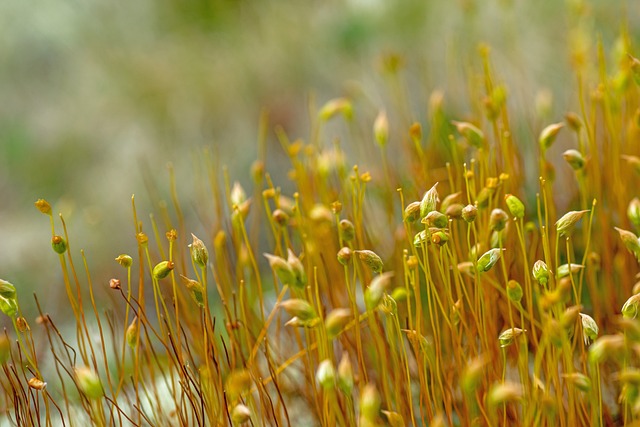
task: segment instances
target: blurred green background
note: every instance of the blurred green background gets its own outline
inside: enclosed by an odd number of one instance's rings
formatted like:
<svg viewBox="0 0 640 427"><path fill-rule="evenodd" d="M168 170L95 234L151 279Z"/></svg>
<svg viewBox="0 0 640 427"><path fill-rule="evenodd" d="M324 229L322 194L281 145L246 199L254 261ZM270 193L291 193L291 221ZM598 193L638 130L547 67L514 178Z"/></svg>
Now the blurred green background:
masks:
<svg viewBox="0 0 640 427"><path fill-rule="evenodd" d="M481 69L477 48L479 42L490 44L495 71L509 88L509 107L523 132L522 143L533 142L541 125L561 120L564 113L575 106L577 95L571 53L584 48L590 58L596 58L596 43L600 38L611 62L621 29L627 27L633 41L640 38L640 6L637 1L415 0L288 1L140 0L129 2L106 0L34 0L5 0L0 3L0 221L0 276L17 285L23 306L33 308L31 293L35 290L51 312L65 300L57 258L50 248L49 221L32 207L35 199L46 198L68 221L73 251L85 248L96 286L104 286L115 271L114 256L135 250L129 197L135 193L141 218L146 221L153 204L145 181L154 180L164 198L168 187L167 161L174 163L180 198L192 232L210 233L195 212L204 203L197 189L198 160L207 145L220 165L228 165L230 177L250 187L250 165L255 159L260 111L269 110L272 124L282 125L292 139L309 135L308 103L311 98L319 105L337 96L365 99L370 108L355 112L365 124L372 123L378 109L394 107L388 82L381 70L381 57L395 53L403 59L408 108L416 121L424 121L432 92L441 89L450 116L464 118L475 114L469 82ZM286 178L278 164L285 158L270 132L266 167L281 181ZM354 152L361 141L345 141L345 150Z"/></svg>

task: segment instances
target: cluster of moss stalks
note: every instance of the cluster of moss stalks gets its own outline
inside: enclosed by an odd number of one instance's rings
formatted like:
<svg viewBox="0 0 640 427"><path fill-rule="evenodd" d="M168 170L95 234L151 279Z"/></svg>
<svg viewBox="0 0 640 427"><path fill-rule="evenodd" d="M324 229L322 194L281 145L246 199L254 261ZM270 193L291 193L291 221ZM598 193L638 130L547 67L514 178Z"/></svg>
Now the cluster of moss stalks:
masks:
<svg viewBox="0 0 640 427"><path fill-rule="evenodd" d="M55 319L46 314L47 303L36 299L39 314L23 313L18 300L20 286L0 281L0 307L14 327L0 336L2 407L9 421L18 425L296 425L546 425L561 426L630 424L640 417L640 324L637 320L640 284L635 284L640 256L640 202L633 193L640 169L640 62L631 56L621 57L610 77L601 58L599 78L588 80L577 66L578 95L576 112L567 112L563 121L540 126L535 136L512 131L507 88L495 81L487 48L482 49L481 99L471 99L479 114L464 120L446 116L441 92L432 94L429 115L422 124L405 109L382 111L375 117L360 117L356 101L338 97L311 111L312 125L309 141L290 140L281 128L275 133L291 163L287 193L273 182L262 154L252 170L253 188L250 196L207 156L203 156L215 218L206 236L195 237L186 225L173 181L172 203L160 204L162 223L141 220L132 197L133 223L129 237L137 240L137 253L118 255L110 283L93 283L84 253L73 248L63 217L55 218L49 203L39 199L35 206L51 220L51 245L60 262L59 288L66 290L72 319ZM347 142L376 157L367 168L350 163L338 140L330 144L327 123L345 131ZM100 305L95 295L106 288L116 296L110 306ZM401 77L401 69L391 57L388 73ZM525 171L538 171L539 181L527 182ZM555 175L571 176L561 186L554 185ZM261 154L266 152L266 130L259 141ZM561 155L556 146L561 142L568 148ZM398 165L398 152L408 163Z"/></svg>

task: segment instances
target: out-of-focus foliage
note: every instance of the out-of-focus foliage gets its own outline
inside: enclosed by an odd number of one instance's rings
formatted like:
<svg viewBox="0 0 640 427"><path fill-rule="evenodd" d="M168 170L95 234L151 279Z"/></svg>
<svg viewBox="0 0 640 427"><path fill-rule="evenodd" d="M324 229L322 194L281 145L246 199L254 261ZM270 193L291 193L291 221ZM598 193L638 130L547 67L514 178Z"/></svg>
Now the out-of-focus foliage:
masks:
<svg viewBox="0 0 640 427"><path fill-rule="evenodd" d="M310 97L317 105L334 96L348 95L356 100L360 113L373 114L382 103L408 103L414 121L426 116L429 96L436 88L446 94L446 109L459 117L472 113L477 106L469 105L469 85L479 64L476 48L480 41L492 45L495 68L509 86L511 108L524 119L518 125L524 133L541 121L566 111L574 90L570 70L572 45L581 44L592 54L597 36L608 46L614 46L623 15L632 34L638 26L638 11L628 2L582 1L480 1L364 0L317 2L267 1L140 1L123 3L101 0L77 2L7 0L0 4L0 192L0 231L3 237L3 269L41 289L48 276L33 270L25 272L22 264L42 263L43 254L30 243L43 231L34 221L31 202L41 196L53 201L71 221L89 254L100 254L109 247L105 242L131 215L120 206L135 192L140 202L150 204L145 181L156 181L161 198L167 198L167 160L173 161L184 202L193 203L194 158L201 156L201 147L208 146L221 164L227 164L234 179L244 180L255 154L259 112L268 110L273 124L282 125L292 137L306 134L309 125L307 105ZM399 57L407 90L405 99L392 99L387 88L395 83L384 69L384 58ZM533 119L523 110L537 95L544 114ZM277 144L269 132L267 158L277 162L281 156ZM614 62L616 51L607 51L607 60ZM346 151L356 150L345 141Z"/></svg>

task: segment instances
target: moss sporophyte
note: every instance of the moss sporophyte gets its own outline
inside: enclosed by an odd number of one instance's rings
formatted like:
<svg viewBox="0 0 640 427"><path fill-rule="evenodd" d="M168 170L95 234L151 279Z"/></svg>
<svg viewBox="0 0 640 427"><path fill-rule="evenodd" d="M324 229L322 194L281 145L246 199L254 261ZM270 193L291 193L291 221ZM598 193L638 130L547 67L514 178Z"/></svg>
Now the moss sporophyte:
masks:
<svg viewBox="0 0 640 427"><path fill-rule="evenodd" d="M23 274L0 280L0 309L6 325L0 339L2 407L9 424L125 426L292 425L346 426L543 425L578 426L634 425L640 422L640 239L640 196L635 193L640 175L640 61L631 56L638 38L622 24L618 39L589 37L597 4L555 2L567 19L570 61L561 67L573 93L542 91L537 96L510 86L509 52L500 51L497 62L486 44L465 58L465 85L447 84L448 90L420 88L420 56L385 52L377 61L383 77L346 85L341 95L310 95L303 129L271 123L266 112L260 117L256 162L224 167L226 160L210 147L197 155L188 170L197 182L187 182L177 166L169 165L168 183L152 186L144 206L132 196L129 225L116 228L100 256L84 254L75 228L57 211L69 209L69 202L39 199L31 209L46 230L25 252L14 251L27 269L48 265L46 281L33 283ZM179 117L188 130L192 111L214 111L171 105L159 114ZM198 34L173 25L170 39ZM168 81L164 65L149 83ZM42 258L33 258L35 245L42 245ZM432 84L444 87L435 72Z"/></svg>

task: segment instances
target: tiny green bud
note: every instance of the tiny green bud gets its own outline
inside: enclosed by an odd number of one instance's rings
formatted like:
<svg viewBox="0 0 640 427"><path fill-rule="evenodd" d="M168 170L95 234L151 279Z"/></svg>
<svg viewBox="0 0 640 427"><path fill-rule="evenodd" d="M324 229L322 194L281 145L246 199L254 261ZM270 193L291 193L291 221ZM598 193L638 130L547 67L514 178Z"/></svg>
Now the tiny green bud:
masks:
<svg viewBox="0 0 640 427"><path fill-rule="evenodd" d="M30 331L30 327L26 319L25 318L20 316L16 318L16 324L18 331L23 333L29 331Z"/></svg>
<svg viewBox="0 0 640 427"><path fill-rule="evenodd" d="M261 181L264 174L265 166L263 161L258 159L251 164L250 171L252 179L256 182L260 182Z"/></svg>
<svg viewBox="0 0 640 427"><path fill-rule="evenodd" d="M116 278L113 278L109 280L109 287L112 289L116 290L120 290L121 288L121 282L120 280Z"/></svg>
<svg viewBox="0 0 640 427"><path fill-rule="evenodd" d="M10 283L1 279L0 280L0 310L6 315L12 318L15 317L18 311L18 306L16 290L14 286Z"/></svg>
<svg viewBox="0 0 640 427"><path fill-rule="evenodd" d="M239 227L247 217L249 213L251 205L252 199L248 199L239 205L234 205L233 211L231 215L231 220L234 227Z"/></svg>
<svg viewBox="0 0 640 427"><path fill-rule="evenodd" d="M577 171L583 169L585 165L585 160L581 153L578 150L572 149L564 151L563 156L565 160L571 167L573 169Z"/></svg>
<svg viewBox="0 0 640 427"><path fill-rule="evenodd" d="M393 289L392 294L391 292L391 297L397 302L405 301L406 300L408 296L408 292L406 288L401 286Z"/></svg>
<svg viewBox="0 0 640 427"><path fill-rule="evenodd" d="M441 230L440 230L433 232L431 235L431 242L439 246L443 246L445 244L449 241L449 235L445 232Z"/></svg>
<svg viewBox="0 0 640 427"><path fill-rule="evenodd" d="M478 259L477 264L477 269L480 273L489 271L497 262L501 255L504 249L495 248L486 252Z"/></svg>
<svg viewBox="0 0 640 427"><path fill-rule="evenodd" d="M547 390L542 382L539 379L540 383L538 387L543 393L541 397L541 412L552 419L557 417L558 407L558 402L556 397L551 395Z"/></svg>
<svg viewBox="0 0 640 427"><path fill-rule="evenodd" d="M325 103L318 112L318 116L322 121L326 121L338 114L342 114L346 120L350 120L353 116L353 107L350 101L346 98L335 98L337 99L332 99Z"/></svg>
<svg viewBox="0 0 640 427"><path fill-rule="evenodd" d="M391 272L386 272L374 277L370 284L366 289L364 295L365 304L368 310L373 310L377 308L380 303L385 292L391 284L391 278L394 274Z"/></svg>
<svg viewBox="0 0 640 427"><path fill-rule="evenodd" d="M265 253L263 254L267 259L271 268L275 273L279 280L284 284L292 286L296 285L296 276L290 264L283 258L272 254Z"/></svg>
<svg viewBox="0 0 640 427"><path fill-rule="evenodd" d="M328 390L333 388L335 384L336 380L336 374L333 365L329 359L324 359L318 366L316 373L316 380L324 390Z"/></svg>
<svg viewBox="0 0 640 427"><path fill-rule="evenodd" d="M146 247L148 244L148 237L145 233L141 232L140 232L136 234L136 240L137 240L139 245L143 247Z"/></svg>
<svg viewBox="0 0 640 427"><path fill-rule="evenodd" d="M190 279L183 275L180 276L185 286L190 293L191 297L198 306L202 308L205 306L204 295L205 290L203 285L197 281Z"/></svg>
<svg viewBox="0 0 640 427"><path fill-rule="evenodd" d="M455 204L460 197L462 193L461 192L458 192L450 194L443 199L440 207L440 211L444 213L451 205Z"/></svg>
<svg viewBox="0 0 640 427"><path fill-rule="evenodd" d="M490 236L490 247L493 248L500 248L504 246L503 237L503 232L505 231L492 231L491 235Z"/></svg>
<svg viewBox="0 0 640 427"><path fill-rule="evenodd" d="M17 295L15 286L8 282L4 280L0 279L0 297L7 299L15 299Z"/></svg>
<svg viewBox="0 0 640 427"><path fill-rule="evenodd" d="M493 89L486 103L488 117L493 121L497 118L506 102L507 96L507 88L503 85L496 85Z"/></svg>
<svg viewBox="0 0 640 427"><path fill-rule="evenodd" d="M191 258L195 264L201 267L206 267L209 260L208 251L203 241L198 238L192 233L192 243L188 247L190 248Z"/></svg>
<svg viewBox="0 0 640 427"><path fill-rule="evenodd" d="M543 260L538 260L534 263L533 270L533 277L539 284L543 285L547 285L550 275L550 273L547 265Z"/></svg>
<svg viewBox="0 0 640 427"><path fill-rule="evenodd" d="M637 236L633 233L629 231L614 227L618 232L624 245L629 251L633 253L636 259L640 260L640 241Z"/></svg>
<svg viewBox="0 0 640 427"><path fill-rule="evenodd" d="M468 142L468 143L477 148L482 148L483 143L485 139L484 133L477 127L470 123L466 122L450 121L455 126L457 130Z"/></svg>
<svg viewBox="0 0 640 427"><path fill-rule="evenodd" d="M571 263L572 264L564 264L558 267L556 274L557 278L559 279L575 274L585 267L583 265Z"/></svg>
<svg viewBox="0 0 640 427"><path fill-rule="evenodd" d="M326 206L322 204L318 203L313 206L309 212L308 216L313 222L319 224L324 223L331 224L334 220L334 215L330 209Z"/></svg>
<svg viewBox="0 0 640 427"><path fill-rule="evenodd" d="M563 374L562 377L566 379L568 383L572 384L574 386L579 390L583 392L588 393L591 389L591 380L585 375L581 373L577 372L567 374Z"/></svg>
<svg viewBox="0 0 640 427"><path fill-rule="evenodd" d="M582 327L584 344L588 345L590 341L596 340L598 335L599 329L594 319L590 316L584 313L580 313L581 323Z"/></svg>
<svg viewBox="0 0 640 427"><path fill-rule="evenodd" d="M242 395L248 392L252 385L252 380L250 372L245 369L236 369L231 372L226 379L224 389L227 394L228 394L230 402L234 402Z"/></svg>
<svg viewBox="0 0 640 427"><path fill-rule="evenodd" d="M452 324L457 326L460 323L461 317L462 302L459 298L451 307L450 312L450 317Z"/></svg>
<svg viewBox="0 0 640 427"><path fill-rule="evenodd" d="M291 285L298 289L303 289L306 285L307 281L307 277L302 263L299 258L295 255L291 249L288 249L288 256L287 261L295 277L295 281Z"/></svg>
<svg viewBox="0 0 640 427"><path fill-rule="evenodd" d="M406 265L407 269L411 270L416 269L419 265L418 259L417 257L413 255L410 255L406 257Z"/></svg>
<svg viewBox="0 0 640 427"><path fill-rule="evenodd" d="M572 290L572 283L570 277L565 277L557 281L557 286L555 290L558 294L559 300L562 302L566 302L570 299Z"/></svg>
<svg viewBox="0 0 640 427"><path fill-rule="evenodd" d="M308 302L301 299L290 299L279 303L279 306L283 308L289 314L298 318L302 321L308 321L317 318L317 314L313 308Z"/></svg>
<svg viewBox="0 0 640 427"><path fill-rule="evenodd" d="M457 268L458 270L469 277L473 278L475 277L475 273L473 263L469 261L468 261L457 264Z"/></svg>
<svg viewBox="0 0 640 427"><path fill-rule="evenodd" d="M0 298L0 311L1 311L6 315L12 318L16 315L18 311L18 307L17 300L15 299L8 299Z"/></svg>
<svg viewBox="0 0 640 427"><path fill-rule="evenodd" d="M471 247L469 251L469 257L470 259L479 258L480 254L485 252L485 245L482 243L477 243Z"/></svg>
<svg viewBox="0 0 640 427"><path fill-rule="evenodd" d="M574 306L567 307L561 315L560 314L559 322L562 327L566 329L571 327L570 333L572 333L577 319L582 309L582 305L572 305Z"/></svg>
<svg viewBox="0 0 640 427"><path fill-rule="evenodd" d="M42 199L38 199L35 203L35 207L42 213L51 216L51 212L52 212L51 206L46 200Z"/></svg>
<svg viewBox="0 0 640 427"><path fill-rule="evenodd" d="M385 147L388 141L389 135L389 125L387 116L385 110L379 112L374 122L373 129L376 142L380 147Z"/></svg>
<svg viewBox="0 0 640 427"><path fill-rule="evenodd" d="M249 421L251 414L250 409L245 405L240 403L234 406L231 413L231 418L234 425L239 425Z"/></svg>
<svg viewBox="0 0 640 427"><path fill-rule="evenodd" d="M640 229L640 199L636 198L632 199L628 206L627 211L627 215L629 219L633 225L636 229Z"/></svg>
<svg viewBox="0 0 640 427"><path fill-rule="evenodd" d="M136 316L128 327L125 334L126 341L129 346L133 349L135 349L137 345L140 331L139 321L137 317Z"/></svg>
<svg viewBox="0 0 640 427"><path fill-rule="evenodd" d="M236 206L240 207L247 199L246 193L241 184L236 181L233 186L230 192L230 196L231 206Z"/></svg>
<svg viewBox="0 0 640 427"><path fill-rule="evenodd" d="M317 322L315 321L305 322L294 316L289 321L285 322L285 326L300 327L311 327L312 323L314 326Z"/></svg>
<svg viewBox="0 0 640 427"><path fill-rule="evenodd" d="M509 299L513 302L520 303L523 296L523 290L521 286L517 281L513 280L509 280L507 284L507 295Z"/></svg>
<svg viewBox="0 0 640 427"><path fill-rule="evenodd" d="M493 209L490 215L490 226L491 230L496 231L500 231L504 229L508 220L508 215L501 209L497 208Z"/></svg>
<svg viewBox="0 0 640 427"><path fill-rule="evenodd" d="M175 268L175 264L171 261L162 261L156 265L153 269L152 274L155 279L159 280L167 277L171 271Z"/></svg>
<svg viewBox="0 0 640 427"><path fill-rule="evenodd" d="M528 234L536 233L538 229L537 228L536 224L532 221L529 221L525 223L525 232L530 233Z"/></svg>
<svg viewBox="0 0 640 427"><path fill-rule="evenodd" d="M421 230L421 231L417 233L414 237L413 243L415 247L420 247L424 244L429 244L431 241L431 234L429 230Z"/></svg>
<svg viewBox="0 0 640 427"><path fill-rule="evenodd" d="M359 258L375 273L381 273L383 268L383 263L381 258L374 252L370 250L356 250L355 253L357 253Z"/></svg>
<svg viewBox="0 0 640 427"><path fill-rule="evenodd" d="M486 208L489 204L490 199L493 194L495 193L495 189L493 189L489 187L483 187L481 191L478 194L476 198L476 204L478 208Z"/></svg>
<svg viewBox="0 0 640 427"><path fill-rule="evenodd" d="M281 226L285 226L289 220L289 216L286 212L281 209L275 209L272 213L272 217L275 223L276 223Z"/></svg>
<svg viewBox="0 0 640 427"><path fill-rule="evenodd" d="M638 306L640 303L640 294L635 294L630 297L624 304L621 310L623 317L628 318L635 319L638 314Z"/></svg>
<svg viewBox="0 0 640 427"><path fill-rule="evenodd" d="M505 173L501 173L498 177L490 177L485 180L485 188L487 188L493 192L495 192L499 185L503 182L507 180L508 180L509 175Z"/></svg>
<svg viewBox="0 0 640 427"><path fill-rule="evenodd" d="M366 421L374 422L378 419L381 407L381 398L379 392L373 384L370 383L365 385L360 396L360 414Z"/></svg>
<svg viewBox="0 0 640 427"><path fill-rule="evenodd" d="M553 143L557 135L561 129L565 126L561 121L560 123L552 124L544 128L540 134L539 139L539 143L543 151L546 151Z"/></svg>
<svg viewBox="0 0 640 427"><path fill-rule="evenodd" d="M640 157L635 156L631 155L621 155L622 159L626 160L629 165L632 166L636 173L640 174Z"/></svg>
<svg viewBox="0 0 640 427"><path fill-rule="evenodd" d="M546 291L539 300L539 304L540 309L544 311L548 311L552 306L561 301L561 297L557 289L554 291Z"/></svg>
<svg viewBox="0 0 640 427"><path fill-rule="evenodd" d="M516 327L504 330L499 336L498 339L501 347L503 348L508 346L512 344L516 338L527 331L519 328Z"/></svg>
<svg viewBox="0 0 640 427"><path fill-rule="evenodd" d="M122 267L127 268L131 267L133 261L131 256L124 254L122 254L115 258L115 259Z"/></svg>
<svg viewBox="0 0 640 427"><path fill-rule="evenodd" d="M421 202L415 201L406 206L405 210L404 211L404 220L407 222L412 223L419 219L420 215L420 210Z"/></svg>
<svg viewBox="0 0 640 427"><path fill-rule="evenodd" d="M337 380L338 386L346 395L350 396L352 392L354 385L354 378L352 366L347 353L343 353L343 354L338 366L338 373Z"/></svg>
<svg viewBox="0 0 640 427"><path fill-rule="evenodd" d="M325 319L325 330L327 331L327 335L329 339L333 339L343 330L346 325L353 317L351 309L341 308L337 308L328 313Z"/></svg>
<svg viewBox="0 0 640 427"><path fill-rule="evenodd" d="M335 147L333 148L320 150L317 157L316 165L316 170L319 178L323 180L328 179L329 175L332 173L342 174L346 167L346 163L344 153L339 147ZM309 153L312 150L308 149Z"/></svg>
<svg viewBox="0 0 640 427"><path fill-rule="evenodd" d="M435 363L436 354L433 342L427 337L426 337L414 330L404 329L400 329L407 334L407 338L412 346L420 351L421 355L426 357L429 363Z"/></svg>
<svg viewBox="0 0 640 427"><path fill-rule="evenodd" d="M620 334L613 335L608 335L602 336L595 340L593 344L589 347L588 356L590 363L595 364L601 363L611 356L615 357L621 354L624 347L624 336Z"/></svg>
<svg viewBox="0 0 640 427"><path fill-rule="evenodd" d="M576 113L572 112L569 112L565 114L565 120L569 127L575 132L579 132L582 126L582 122L580 118Z"/></svg>
<svg viewBox="0 0 640 427"><path fill-rule="evenodd" d="M440 228L446 228L448 224L448 219L446 215L434 210L430 212L426 215L422 221L424 223L431 227Z"/></svg>
<svg viewBox="0 0 640 427"><path fill-rule="evenodd" d="M348 265L350 261L352 256L352 252L350 248L348 247L343 247L338 251L337 258L341 265Z"/></svg>
<svg viewBox="0 0 640 427"><path fill-rule="evenodd" d="M468 396L473 396L473 395L482 381L483 376L485 373L485 368L489 361L488 357L480 356L473 359L464 369L461 376L461 390Z"/></svg>
<svg viewBox="0 0 640 427"><path fill-rule="evenodd" d="M89 399L98 399L104 396L104 392L100 378L93 370L88 367L75 367L75 375L76 383L80 391Z"/></svg>
<svg viewBox="0 0 640 427"><path fill-rule="evenodd" d="M626 367L620 372L616 376L619 381L623 383L634 384L632 385L636 386L640 385L640 369L630 367Z"/></svg>
<svg viewBox="0 0 640 427"><path fill-rule="evenodd" d="M40 379L35 377L33 377L28 380L28 383L29 387L35 390L41 391L45 389L47 385L47 383Z"/></svg>
<svg viewBox="0 0 640 427"><path fill-rule="evenodd" d="M510 382L503 382L501 383L497 383L491 386L487 396L487 401L490 407L496 407L509 402L518 401L523 398L523 394L522 385Z"/></svg>
<svg viewBox="0 0 640 427"><path fill-rule="evenodd" d="M460 203L454 203L447 207L445 213L448 217L452 218L456 218L456 219L461 217L464 207L465 206Z"/></svg>
<svg viewBox="0 0 640 427"><path fill-rule="evenodd" d="M420 203L420 218L423 218L427 216L427 214L435 210L439 199L436 186L437 187L438 183L436 182L431 189L428 190L423 197Z"/></svg>
<svg viewBox="0 0 640 427"><path fill-rule="evenodd" d="M478 211L477 207L475 205L469 204L462 209L461 215L464 221L468 223L472 223L476 219Z"/></svg>
<svg viewBox="0 0 640 427"><path fill-rule="evenodd" d="M525 213L525 207L521 200L517 197L511 194L507 194L505 197L505 201L509 210L510 214L514 217L519 219L524 217Z"/></svg>
<svg viewBox="0 0 640 427"><path fill-rule="evenodd" d="M627 338L631 341L640 342L640 321L630 318L621 317L617 319L617 323L620 327L624 333Z"/></svg>
<svg viewBox="0 0 640 427"><path fill-rule="evenodd" d="M382 302L378 305L383 313L388 315L397 316L397 302L387 293L385 293L382 298ZM366 304L366 299L365 302Z"/></svg>
<svg viewBox="0 0 640 427"><path fill-rule="evenodd" d="M60 235L56 235L52 237L51 244L54 251L59 254L63 254L67 250L67 246L66 242L63 237L59 236Z"/></svg>
<svg viewBox="0 0 640 427"><path fill-rule="evenodd" d="M583 210L581 211L571 211L562 216L556 223L556 229L560 236L572 234L571 233L576 224L582 217L586 213L590 211L586 210Z"/></svg>
<svg viewBox="0 0 640 427"><path fill-rule="evenodd" d="M407 425L406 424L403 417L399 413L390 411L382 410L381 413L384 414L387 420L389 427L404 427Z"/></svg>
<svg viewBox="0 0 640 427"><path fill-rule="evenodd" d="M355 237L355 229L353 223L348 220L344 219L339 222L339 230L340 236L343 241L347 242L352 241Z"/></svg>

